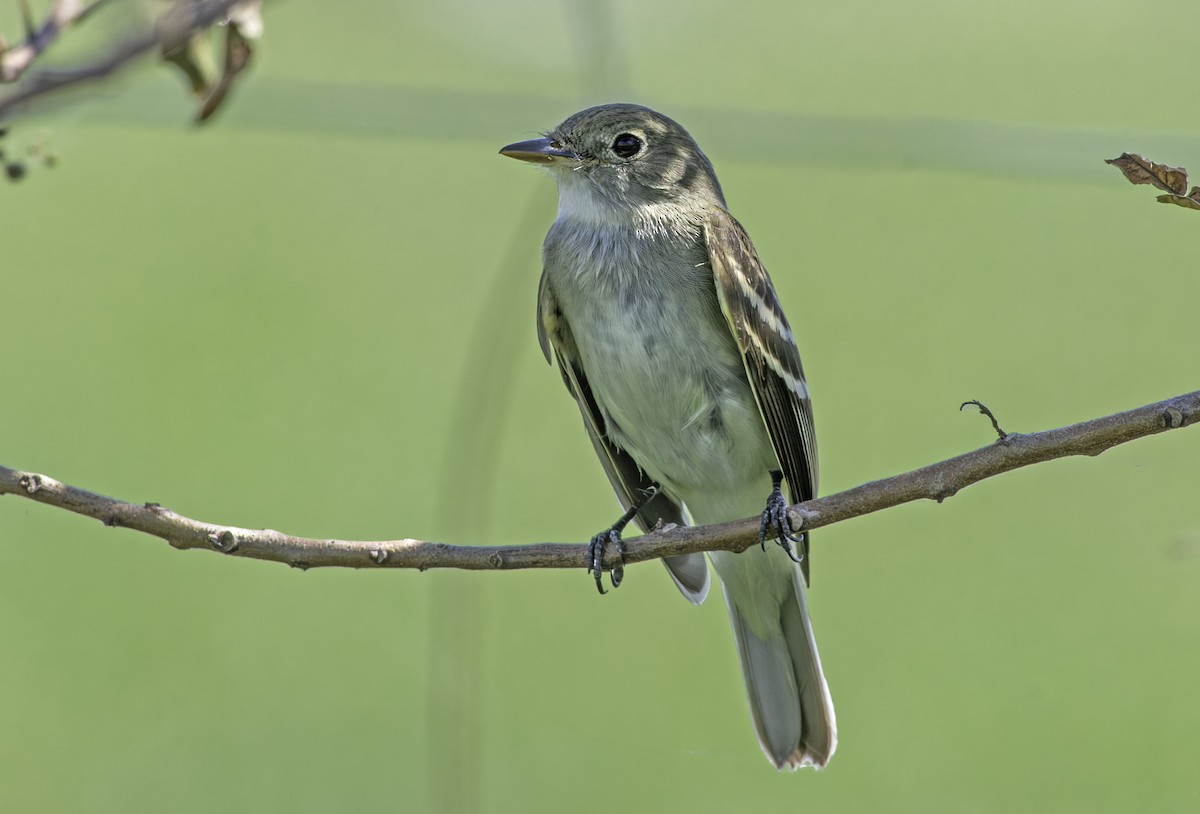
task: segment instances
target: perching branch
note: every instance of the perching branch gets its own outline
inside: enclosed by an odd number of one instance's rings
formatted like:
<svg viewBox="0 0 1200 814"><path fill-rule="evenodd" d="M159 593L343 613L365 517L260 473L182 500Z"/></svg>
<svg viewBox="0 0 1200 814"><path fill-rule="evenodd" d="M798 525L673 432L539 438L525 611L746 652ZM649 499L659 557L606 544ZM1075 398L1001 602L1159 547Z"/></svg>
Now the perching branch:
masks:
<svg viewBox="0 0 1200 814"><path fill-rule="evenodd" d="M106 525L126 527L159 537L178 549L207 549L234 556L281 562L298 568L325 567L502 570L532 568L586 568L587 545L548 543L511 546L466 546L407 539L372 542L301 538L270 530L253 530L213 524L185 517L153 503L135 505L76 488L42 475L0 467L0 494L14 494L103 521ZM790 509L795 527L810 530L920 499L942 501L975 482L1024 466L1074 455L1095 456L1110 448L1135 439L1200 422L1200 390L1136 409L1066 427L1032 434L1009 434L991 445L939 463L794 506ZM758 517L705 527L668 527L625 542L627 564L672 555L714 550L742 551L757 542Z"/></svg>

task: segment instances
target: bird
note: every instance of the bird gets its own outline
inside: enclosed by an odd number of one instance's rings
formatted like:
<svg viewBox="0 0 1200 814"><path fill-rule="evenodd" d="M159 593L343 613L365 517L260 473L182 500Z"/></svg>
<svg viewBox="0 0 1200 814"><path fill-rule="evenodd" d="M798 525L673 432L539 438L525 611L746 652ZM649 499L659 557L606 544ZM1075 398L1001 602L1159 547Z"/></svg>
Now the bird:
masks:
<svg viewBox="0 0 1200 814"><path fill-rule="evenodd" d="M642 105L619 103L585 108L537 138L506 145L499 154L546 168L557 182L559 211L544 240L537 306L539 345L577 403L591 441L625 513L617 523L591 539L590 567L600 592L604 560L622 556L621 532L631 519L645 531L665 523L705 525L759 515L761 544L741 552L711 551L708 556L724 592L757 739L766 757L777 769L824 768L836 750L836 717L815 641L807 603L809 536L793 529L782 490L785 483L792 503L816 497L818 468L811 399L795 338L772 283L745 229L730 213L712 164L689 133L673 119ZM703 553L665 558L672 579L687 600L700 605L710 590L709 568ZM624 570L616 564L609 577L617 587Z"/></svg>

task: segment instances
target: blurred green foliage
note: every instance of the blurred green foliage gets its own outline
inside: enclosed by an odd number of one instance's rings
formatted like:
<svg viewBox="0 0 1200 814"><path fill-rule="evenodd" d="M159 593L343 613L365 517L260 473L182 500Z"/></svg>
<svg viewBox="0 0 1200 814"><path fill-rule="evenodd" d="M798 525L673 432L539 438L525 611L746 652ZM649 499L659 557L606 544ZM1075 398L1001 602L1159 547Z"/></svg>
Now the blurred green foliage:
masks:
<svg viewBox="0 0 1200 814"><path fill-rule="evenodd" d="M987 420L956 407L978 397L1014 432L1063 425L1196 389L1197 214L1159 205L1101 162L1128 149L1200 173L1194 79L1142 25L1187 41L1200 33L1200 7L1192 2L1092 2L759 4L450 3L268 4L261 58L213 127L194 132L177 77L151 68L15 127L9 141L49 135L60 165L0 188L1 462L132 501L156 501L195 518L309 535L486 543L584 539L614 518L615 504L568 396L537 350L532 319L541 235L554 213L551 180L495 153L595 101L639 100L683 121L714 160L734 212L754 236L799 336L814 389L826 494L989 443ZM1060 460L982 483L942 505L910 505L824 530L815 537L811 606L840 721L841 749L826 772L777 777L755 746L722 601L689 608L658 566L631 567L620 590L601 600L584 573L309 572L194 553L11 497L0 501L0 811L423 811L1190 811L1197 805L1200 648L1199 432L1144 439L1095 459Z"/></svg>

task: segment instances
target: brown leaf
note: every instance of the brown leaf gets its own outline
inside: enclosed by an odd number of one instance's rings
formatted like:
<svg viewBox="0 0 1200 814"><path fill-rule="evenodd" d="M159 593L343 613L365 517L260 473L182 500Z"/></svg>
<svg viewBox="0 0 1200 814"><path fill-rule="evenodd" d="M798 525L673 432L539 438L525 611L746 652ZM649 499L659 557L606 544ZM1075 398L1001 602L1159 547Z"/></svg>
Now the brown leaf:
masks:
<svg viewBox="0 0 1200 814"><path fill-rule="evenodd" d="M209 90L198 111L196 122L201 123L208 121L222 104L238 78L248 66L254 53L254 44L262 36L261 0L249 0L237 7L226 24L225 58L222 74Z"/></svg>
<svg viewBox="0 0 1200 814"><path fill-rule="evenodd" d="M1188 179L1186 169L1172 167L1150 161L1136 154L1124 153L1116 159L1105 160L1108 164L1116 166L1132 184L1150 184L1165 192L1171 193L1171 196L1161 196L1159 200L1171 197L1185 197Z"/></svg>
<svg viewBox="0 0 1200 814"><path fill-rule="evenodd" d="M212 71L202 47L202 36L196 35L177 42L164 43L161 54L164 60L174 65L182 71L190 83L192 91L196 96L202 96L207 92L209 83L207 76Z"/></svg>
<svg viewBox="0 0 1200 814"><path fill-rule="evenodd" d="M1191 195L1187 196L1168 194L1157 196L1158 201L1164 203L1171 203L1186 208L1200 210L1200 198L1196 197L1200 189L1194 188Z"/></svg>

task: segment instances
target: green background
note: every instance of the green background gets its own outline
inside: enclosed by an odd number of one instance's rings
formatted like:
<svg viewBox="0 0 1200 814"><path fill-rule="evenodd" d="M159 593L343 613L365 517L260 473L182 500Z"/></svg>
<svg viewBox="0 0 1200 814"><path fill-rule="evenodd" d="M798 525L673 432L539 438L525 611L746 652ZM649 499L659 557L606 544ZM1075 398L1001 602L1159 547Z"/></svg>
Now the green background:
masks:
<svg viewBox="0 0 1200 814"><path fill-rule="evenodd" d="M0 463L211 521L308 535L482 543L582 540L615 518L615 504L568 395L537 349L532 318L541 238L555 211L551 179L495 153L595 101L638 100L682 121L714 160L733 211L754 237L798 334L814 393L826 494L990 443L991 427L958 403L981 398L1011 432L1047 429L1195 390L1199 213L1163 206L1102 162L1128 149L1200 172L1194 60L1200 13L1196 2L821 3L357 3L345 6L270 3L256 67L213 126L194 131L178 77L151 66L17 124L8 148L47 136L61 162L0 190ZM583 572L459 573L312 571L173 550L160 541L11 497L0 500L0 811L1005 811L1180 812L1200 809L1200 546L1199 431L1145 438L1095 459L1060 460L989 480L944 503L902 506L816 534L811 605L840 725L840 751L824 773L775 774L755 744L722 601L688 607L656 564L631 567L620 590L601 599Z"/></svg>

